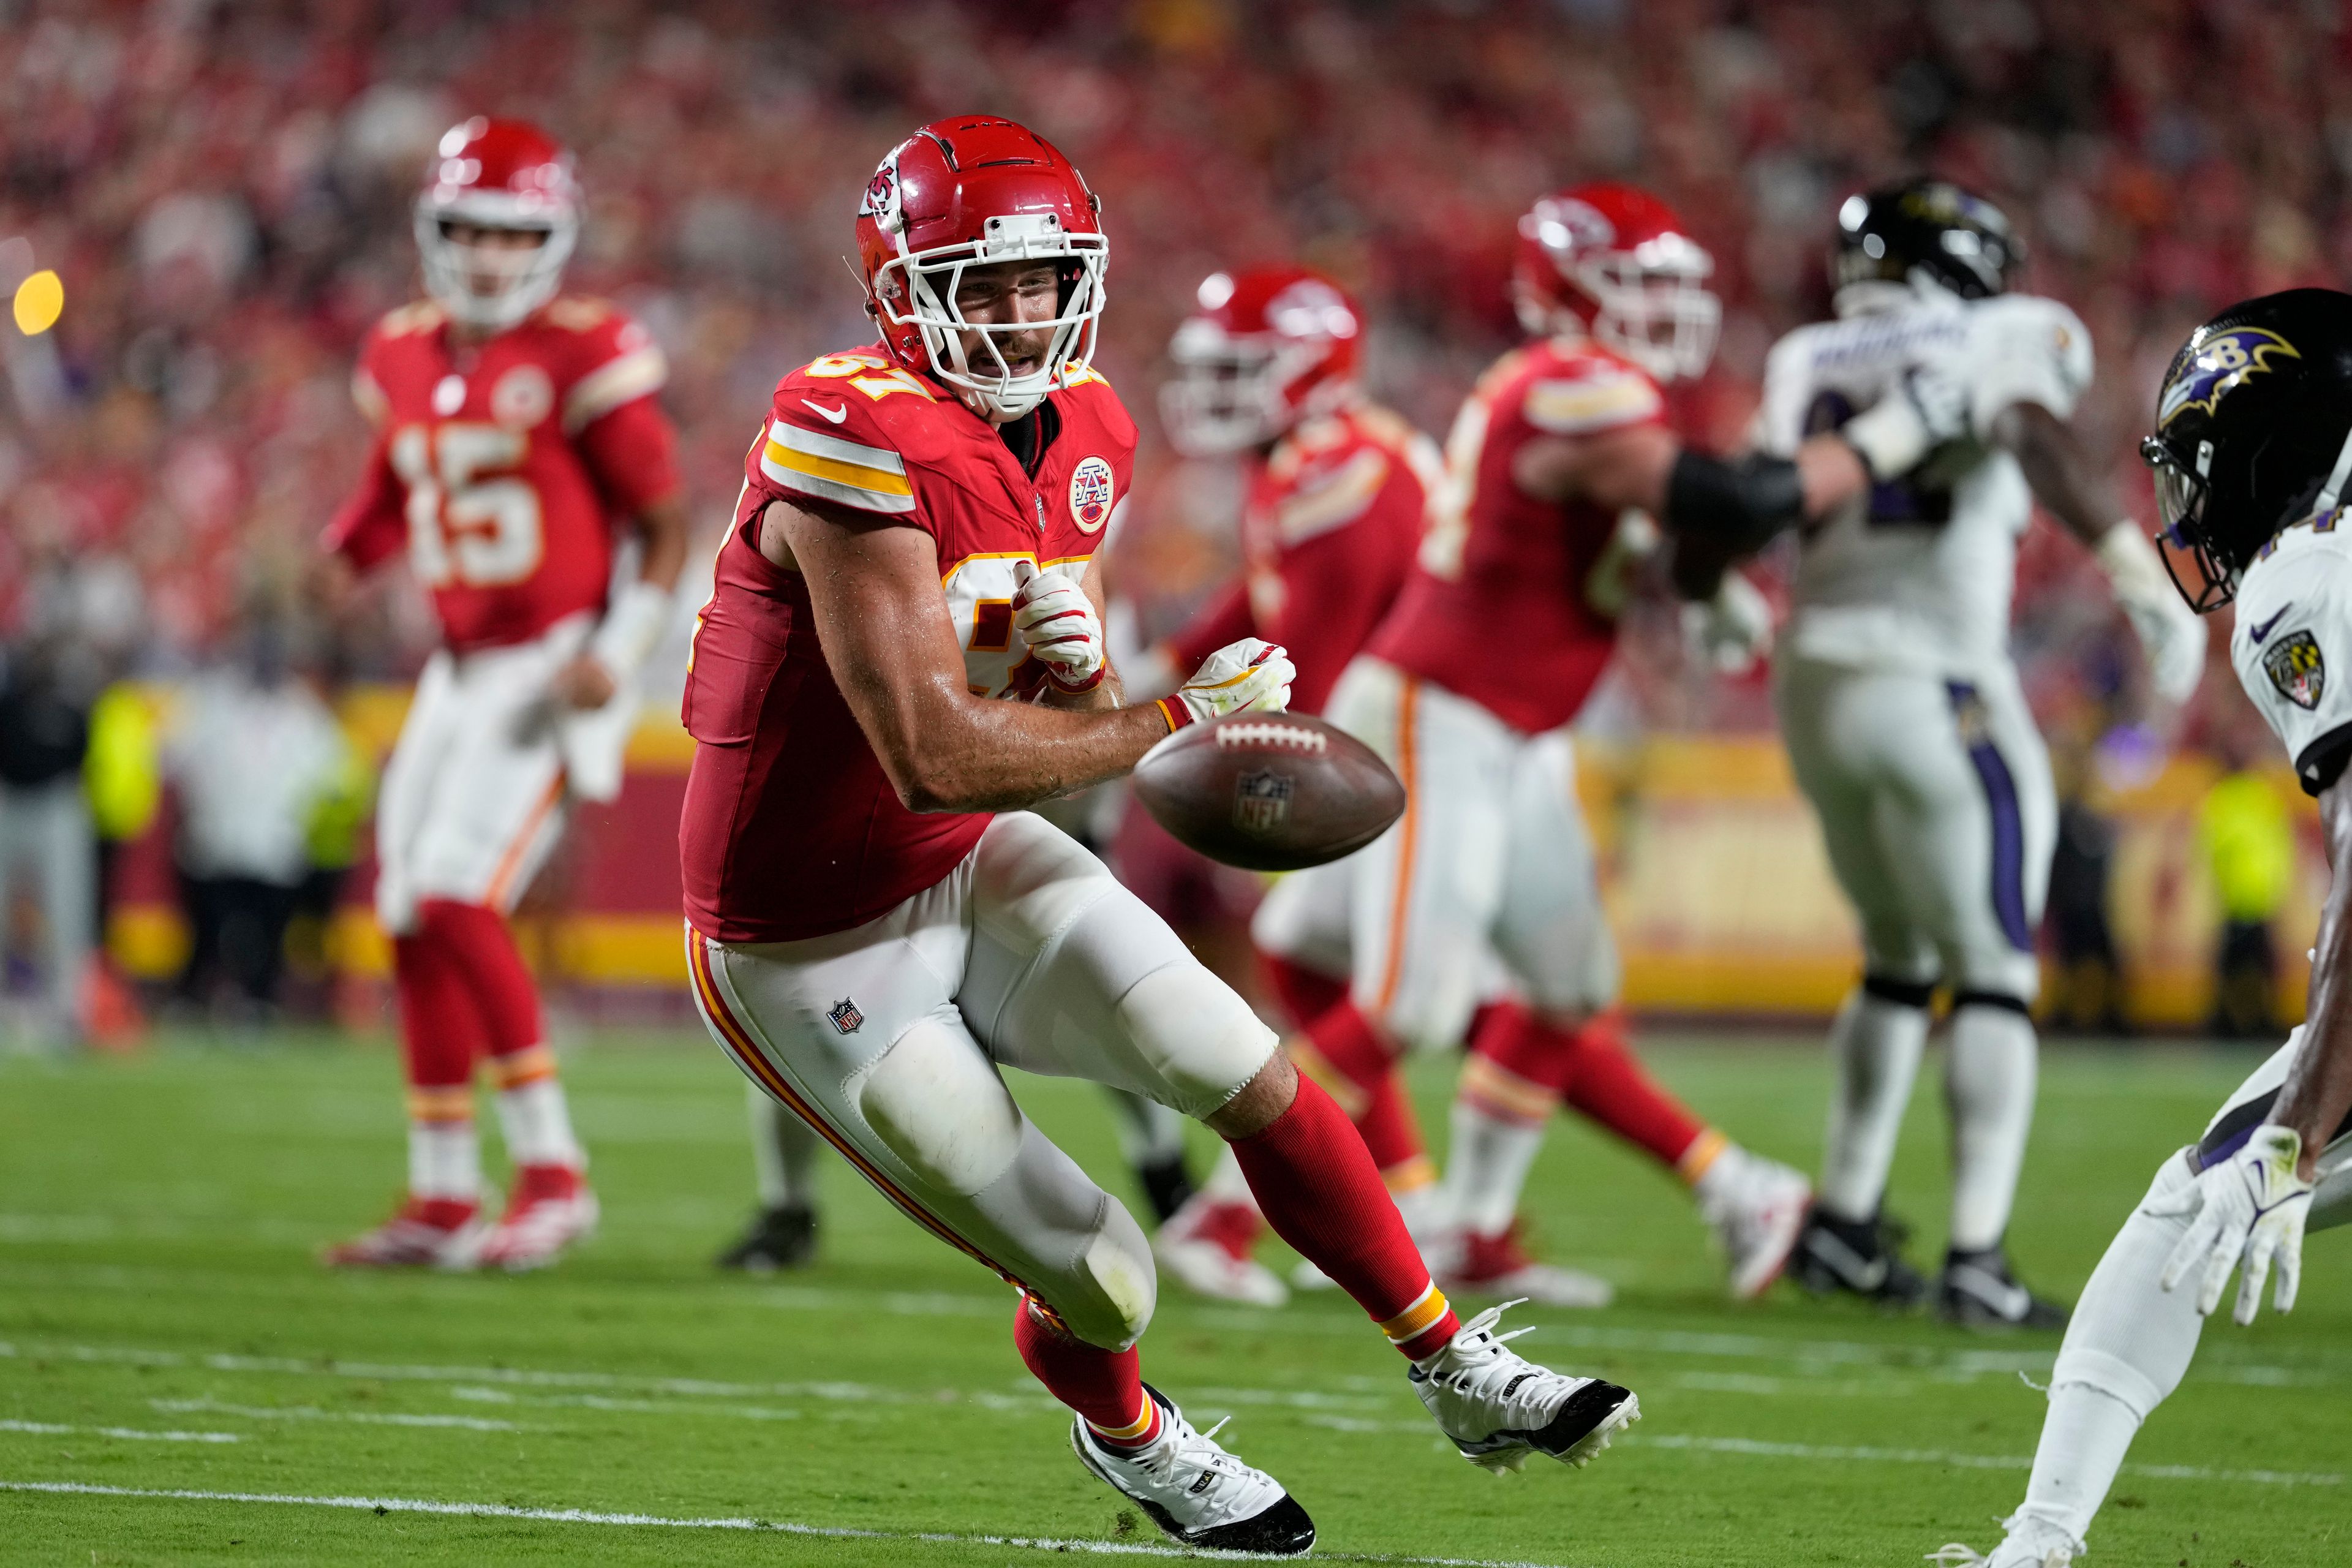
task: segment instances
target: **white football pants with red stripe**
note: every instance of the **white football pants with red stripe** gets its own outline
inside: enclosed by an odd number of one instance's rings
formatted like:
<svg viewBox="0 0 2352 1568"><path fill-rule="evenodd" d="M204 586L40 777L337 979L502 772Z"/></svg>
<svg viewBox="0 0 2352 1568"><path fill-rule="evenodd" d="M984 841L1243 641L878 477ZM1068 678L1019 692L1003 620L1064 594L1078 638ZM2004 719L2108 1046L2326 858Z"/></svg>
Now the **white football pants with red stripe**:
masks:
<svg viewBox="0 0 2352 1568"><path fill-rule="evenodd" d="M724 943L686 931L697 1002L713 1036L754 1082L814 1126L860 1173L926 1229L1023 1288L1054 1311L1078 1340L1122 1350L1144 1331L1157 1299L1151 1251L1134 1218L1026 1119L1000 1076L1001 1065L1126 1089L1197 1119L1215 1111L1259 1073L1276 1049L1276 1035L1091 853L1034 814L999 815L971 854L943 880L867 923L831 935L774 943Z"/></svg>

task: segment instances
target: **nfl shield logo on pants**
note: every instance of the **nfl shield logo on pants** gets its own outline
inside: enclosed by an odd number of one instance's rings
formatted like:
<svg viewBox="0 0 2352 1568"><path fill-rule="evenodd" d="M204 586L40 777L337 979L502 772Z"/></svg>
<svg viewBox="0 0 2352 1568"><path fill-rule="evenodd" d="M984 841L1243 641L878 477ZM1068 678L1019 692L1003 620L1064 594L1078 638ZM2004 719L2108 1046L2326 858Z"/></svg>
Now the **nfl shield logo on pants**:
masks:
<svg viewBox="0 0 2352 1568"><path fill-rule="evenodd" d="M835 1005L828 1012L827 1016L837 1032L845 1036L855 1032L862 1026L864 1019L862 1013L852 1000L845 998Z"/></svg>

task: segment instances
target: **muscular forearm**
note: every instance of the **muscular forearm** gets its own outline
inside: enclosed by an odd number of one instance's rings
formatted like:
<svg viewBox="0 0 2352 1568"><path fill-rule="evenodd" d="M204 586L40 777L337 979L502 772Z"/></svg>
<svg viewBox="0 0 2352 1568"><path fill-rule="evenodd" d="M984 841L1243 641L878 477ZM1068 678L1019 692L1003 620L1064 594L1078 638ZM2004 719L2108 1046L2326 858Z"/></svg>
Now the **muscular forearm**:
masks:
<svg viewBox="0 0 2352 1568"><path fill-rule="evenodd" d="M1076 709L1055 703L1032 704L985 699L942 689L920 705L908 734L878 737L877 751L903 801L917 811L968 811L1016 809L1123 774L1169 731L1157 706L1130 709ZM862 702L852 693L852 707L877 713L879 706Z"/></svg>
<svg viewBox="0 0 2352 1568"><path fill-rule="evenodd" d="M2296 1131L2303 1142L2303 1175L2310 1179L2316 1157L2352 1109L2352 777L2332 785L2321 797L2322 814L2334 875L2316 940L2303 1042L2273 1104L2269 1121Z"/></svg>

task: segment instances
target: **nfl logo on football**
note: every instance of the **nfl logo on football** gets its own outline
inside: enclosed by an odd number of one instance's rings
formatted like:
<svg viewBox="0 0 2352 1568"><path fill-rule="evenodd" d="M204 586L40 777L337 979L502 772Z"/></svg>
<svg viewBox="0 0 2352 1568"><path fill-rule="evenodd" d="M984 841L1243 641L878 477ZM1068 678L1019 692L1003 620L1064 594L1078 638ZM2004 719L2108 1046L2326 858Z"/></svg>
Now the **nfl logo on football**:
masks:
<svg viewBox="0 0 2352 1568"><path fill-rule="evenodd" d="M1294 784L1289 777L1268 771L1243 775L1237 782L1233 821L1237 829L1254 835L1264 835L1278 831L1287 820Z"/></svg>

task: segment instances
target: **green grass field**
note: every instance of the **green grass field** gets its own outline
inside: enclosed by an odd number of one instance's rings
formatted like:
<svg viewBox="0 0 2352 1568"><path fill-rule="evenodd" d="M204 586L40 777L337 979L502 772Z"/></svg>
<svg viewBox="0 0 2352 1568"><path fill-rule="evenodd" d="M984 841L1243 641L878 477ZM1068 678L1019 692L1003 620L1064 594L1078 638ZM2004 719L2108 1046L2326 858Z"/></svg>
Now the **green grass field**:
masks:
<svg viewBox="0 0 2352 1568"><path fill-rule="evenodd" d="M836 1165L822 1265L783 1280L721 1278L707 1263L749 1207L740 1080L710 1047L682 1036L600 1036L566 1069L606 1211L605 1232L558 1271L536 1277L330 1277L311 1261L314 1246L381 1215L402 1171L396 1060L383 1041L171 1046L133 1060L0 1060L0 1562L48 1563L488 1562L1014 1564L1080 1547L1157 1551L1158 1535L1082 1471L1066 1448L1066 1418L1026 1377L1009 1343L1010 1293L917 1231ZM1723 1302L1704 1233L1677 1188L1580 1126L1561 1127L1528 1194L1539 1246L1615 1279L1621 1299L1604 1313L1521 1313L1542 1327L1521 1349L1636 1387L1646 1419L1593 1468L1489 1479L1433 1437L1394 1357L1345 1300L1310 1298L1272 1315L1168 1297L1145 1343L1147 1374L1289 1486L1317 1517L1327 1558L1593 1565L1907 1564L1955 1537L1987 1547L2021 1489L2042 1406L2018 1374L2046 1374L2053 1337L1982 1338L1780 1291L1748 1310ZM2327 1235L2312 1246L2299 1311L2212 1331L2188 1384L2146 1432L2093 1538L2093 1563L2268 1568L2352 1562L2352 1251ZM2014 1248L2034 1283L2072 1297L2163 1153L2188 1139L2252 1061L2241 1054L2051 1051ZM1824 1067L1813 1045L1652 1040L1647 1054L1675 1087L1755 1146L1810 1166L1817 1147ZM1944 1132L1931 1071L1918 1095L1892 1204L1917 1223L1922 1257L1940 1255ZM1016 1087L1039 1120L1120 1191L1108 1122L1087 1087L1024 1079ZM1442 1127L1446 1064L1427 1063L1416 1080L1431 1126Z"/></svg>

